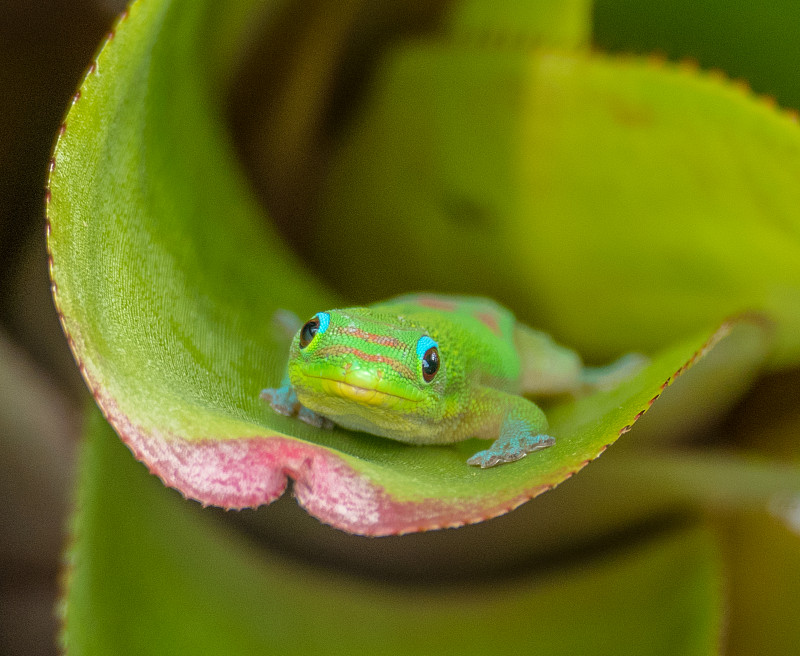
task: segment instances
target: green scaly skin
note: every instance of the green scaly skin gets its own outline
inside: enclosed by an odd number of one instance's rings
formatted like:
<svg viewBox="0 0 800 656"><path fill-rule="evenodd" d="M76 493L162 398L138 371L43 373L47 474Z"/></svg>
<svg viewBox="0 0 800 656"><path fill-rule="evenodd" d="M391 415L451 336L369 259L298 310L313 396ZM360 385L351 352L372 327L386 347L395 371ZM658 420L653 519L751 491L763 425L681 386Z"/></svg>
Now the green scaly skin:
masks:
<svg viewBox="0 0 800 656"><path fill-rule="evenodd" d="M475 437L495 440L489 448L474 455L466 462L483 468L520 459L531 452L554 445L554 438L546 434L547 421L542 409L522 395L575 393L587 388L607 388L630 376L642 363L642 357L630 355L605 368L585 368L576 353L555 343L549 336L517 322L511 311L485 298L417 294L403 296L367 307L348 308L320 313L294 335L290 348L287 374L280 388L263 389L262 396L276 411L324 428L339 426L413 444L447 444ZM431 345L438 351L439 366L432 377ZM428 381L424 374L423 359L427 362ZM282 313L281 322L287 324L287 313ZM316 333L306 327L316 322Z"/></svg>

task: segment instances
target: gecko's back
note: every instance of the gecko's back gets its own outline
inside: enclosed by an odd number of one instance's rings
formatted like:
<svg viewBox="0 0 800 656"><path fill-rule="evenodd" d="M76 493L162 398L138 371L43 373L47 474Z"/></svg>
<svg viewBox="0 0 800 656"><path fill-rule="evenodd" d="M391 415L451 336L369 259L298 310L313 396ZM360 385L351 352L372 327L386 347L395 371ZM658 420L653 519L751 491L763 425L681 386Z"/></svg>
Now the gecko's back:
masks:
<svg viewBox="0 0 800 656"><path fill-rule="evenodd" d="M479 297L451 295L407 294L371 306L377 311L401 317L425 329L440 344L447 344L447 349L443 356L458 362L465 384L479 384L514 393L519 393L521 375L520 358L515 345L515 339L517 322L512 312L490 299Z"/></svg>

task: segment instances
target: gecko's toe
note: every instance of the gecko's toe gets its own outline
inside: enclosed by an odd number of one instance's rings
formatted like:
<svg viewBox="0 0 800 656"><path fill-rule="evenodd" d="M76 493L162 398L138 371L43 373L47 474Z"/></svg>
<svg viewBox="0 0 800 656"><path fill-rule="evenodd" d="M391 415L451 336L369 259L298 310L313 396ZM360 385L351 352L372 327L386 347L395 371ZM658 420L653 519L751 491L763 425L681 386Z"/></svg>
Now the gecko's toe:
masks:
<svg viewBox="0 0 800 656"><path fill-rule="evenodd" d="M268 388L261 391L260 397L263 401L267 402L274 411L285 416L294 416L297 412L299 404L295 396L290 388Z"/></svg>
<svg viewBox="0 0 800 656"><path fill-rule="evenodd" d="M333 429L334 423L326 417L318 414L302 406L301 407L298 413L298 418L308 424L318 428L329 430Z"/></svg>
<svg viewBox="0 0 800 656"><path fill-rule="evenodd" d="M475 454L466 461L468 465L479 467L483 469L492 467L501 463L501 458L496 454L492 454L488 449Z"/></svg>
<svg viewBox="0 0 800 656"><path fill-rule="evenodd" d="M467 460L467 464L473 466L477 466L483 469L490 468L500 464L513 462L526 456L528 452L506 453L500 453L490 450L479 451Z"/></svg>
<svg viewBox="0 0 800 656"><path fill-rule="evenodd" d="M467 460L468 465L481 467L483 469L506 463L514 462L526 456L530 453L552 446L556 442L554 437L546 435L529 436L525 439L502 439L495 442L489 449L478 452Z"/></svg>

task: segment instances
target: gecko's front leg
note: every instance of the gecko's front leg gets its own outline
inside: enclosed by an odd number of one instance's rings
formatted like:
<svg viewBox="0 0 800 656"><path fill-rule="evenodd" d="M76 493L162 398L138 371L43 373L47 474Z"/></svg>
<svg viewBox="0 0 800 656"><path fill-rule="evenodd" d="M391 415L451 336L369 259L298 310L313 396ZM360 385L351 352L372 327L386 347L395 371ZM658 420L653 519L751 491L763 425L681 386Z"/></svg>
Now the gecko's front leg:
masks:
<svg viewBox="0 0 800 656"><path fill-rule="evenodd" d="M470 465L487 468L521 459L529 453L552 446L556 439L545 433L548 424L544 413L537 405L523 397L488 388L481 388L473 404L475 410L471 416L477 418L477 424L474 428L476 437L497 437L489 448L477 453L466 461Z"/></svg>
<svg viewBox="0 0 800 656"><path fill-rule="evenodd" d="M286 416L295 416L306 423L318 428L329 429L334 428L334 423L328 418L312 411L301 404L294 389L289 382L287 375L279 388L267 388L261 391L260 398L269 403L273 410Z"/></svg>

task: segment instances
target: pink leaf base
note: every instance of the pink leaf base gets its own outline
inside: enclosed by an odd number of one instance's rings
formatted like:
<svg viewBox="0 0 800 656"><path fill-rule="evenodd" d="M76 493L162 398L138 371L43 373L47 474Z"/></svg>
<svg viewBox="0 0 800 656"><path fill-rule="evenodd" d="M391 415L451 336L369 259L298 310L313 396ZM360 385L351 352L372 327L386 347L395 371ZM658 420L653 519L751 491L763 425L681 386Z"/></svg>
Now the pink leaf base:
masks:
<svg viewBox="0 0 800 656"><path fill-rule="evenodd" d="M142 461L166 485L177 489L187 498L228 509L250 508L270 503L283 495L290 477L294 480L293 492L298 501L309 513L328 524L351 533L374 536L393 535L459 526L483 521L510 511L553 486L534 485L508 498L472 499L424 499L402 502L349 465L346 460L329 449L286 437L270 436L220 440L189 440L179 437L159 437L148 435L119 411L115 402L108 398L97 398L98 402L106 417L138 460Z"/></svg>

